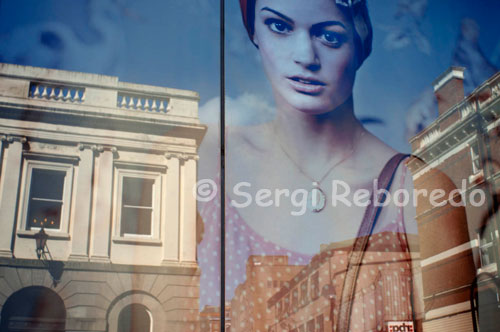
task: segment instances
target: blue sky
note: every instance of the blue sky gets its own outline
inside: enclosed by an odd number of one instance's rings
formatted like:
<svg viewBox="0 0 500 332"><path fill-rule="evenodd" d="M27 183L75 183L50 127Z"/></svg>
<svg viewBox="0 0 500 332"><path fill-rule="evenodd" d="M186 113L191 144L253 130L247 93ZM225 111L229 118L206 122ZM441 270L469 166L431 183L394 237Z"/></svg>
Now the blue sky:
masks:
<svg viewBox="0 0 500 332"><path fill-rule="evenodd" d="M96 1L76 0L72 1L56 0L0 0L0 58L5 62L51 67L118 76L123 81L193 90L200 92L202 120L215 122L219 93L219 0L186 0L154 1L108 0ZM405 136L405 123L408 110L413 103L421 101L423 92L430 87L433 80L450 66L460 33L461 18L469 17L479 24L480 32L478 47L489 62L500 68L500 39L498 35L498 17L500 2L495 0L472 1L454 0L427 1L423 0L368 0L374 31L373 53L358 73L355 89L356 113L362 117L376 117L383 120L382 124L368 125L369 129L391 145L402 151L409 151ZM245 124L266 121L272 117L272 100L268 84L262 72L257 53L248 40L242 25L237 0L226 0L226 96L231 101L228 113L232 123ZM404 47L389 48L386 41L389 35L414 23L418 20L417 29L427 47L419 47L412 38ZM396 10L407 3L428 5L423 13L406 12L402 19L395 19ZM34 33L46 30L56 31L57 36L48 38L50 50L44 50Z"/></svg>

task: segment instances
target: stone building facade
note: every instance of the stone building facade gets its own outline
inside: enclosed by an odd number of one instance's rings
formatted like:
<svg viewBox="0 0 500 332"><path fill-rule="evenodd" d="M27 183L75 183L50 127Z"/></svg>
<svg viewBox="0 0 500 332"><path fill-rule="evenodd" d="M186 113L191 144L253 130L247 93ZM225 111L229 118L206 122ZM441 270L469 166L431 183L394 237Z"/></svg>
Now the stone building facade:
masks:
<svg viewBox="0 0 500 332"><path fill-rule="evenodd" d="M452 67L435 80L434 89L438 102L439 116L434 122L410 140L413 154L417 157L408 164L413 173L415 188L427 190L443 189L445 201L438 206L429 204L429 199L420 195L417 206L417 218L420 240L425 308L424 331L480 331L496 331L499 311L499 257L499 233L500 217L498 211L498 195L500 184L500 72L491 77L468 96L464 97L463 80L464 68ZM481 203L481 191L485 200Z"/></svg>
<svg viewBox="0 0 500 332"><path fill-rule="evenodd" d="M120 82L117 77L105 76L6 64L0 64L0 296L2 331L127 331L131 326L140 331L199 331L199 270L196 254L196 201L192 190L196 182L198 148L206 130L198 118L198 94L194 92ZM35 236L43 228L47 235L47 254L38 259L35 249Z"/></svg>

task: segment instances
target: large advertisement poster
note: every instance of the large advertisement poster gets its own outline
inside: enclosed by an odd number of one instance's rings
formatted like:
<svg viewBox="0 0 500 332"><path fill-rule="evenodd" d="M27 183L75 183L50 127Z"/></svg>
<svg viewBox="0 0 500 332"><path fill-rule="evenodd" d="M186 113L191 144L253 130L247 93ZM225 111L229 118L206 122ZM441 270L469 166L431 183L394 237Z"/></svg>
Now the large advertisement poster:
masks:
<svg viewBox="0 0 500 332"><path fill-rule="evenodd" d="M2 331L284 331L300 332L397 331L495 331L500 306L498 268L500 262L498 197L500 181L500 41L497 31L500 3L441 0L238 0L132 1L128 0L28 1L0 0L0 298Z"/></svg>

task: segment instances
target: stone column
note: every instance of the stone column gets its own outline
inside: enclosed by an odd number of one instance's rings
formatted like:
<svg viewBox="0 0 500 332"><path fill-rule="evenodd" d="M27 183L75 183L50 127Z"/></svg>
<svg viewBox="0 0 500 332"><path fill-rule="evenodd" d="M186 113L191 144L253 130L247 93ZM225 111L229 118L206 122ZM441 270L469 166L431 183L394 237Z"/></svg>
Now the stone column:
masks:
<svg viewBox="0 0 500 332"><path fill-rule="evenodd" d="M79 144L80 156L80 162L78 168L78 174L75 191L75 202L73 224L73 232L71 244L72 245L69 260L88 261L89 249L89 235L92 207L93 180L94 158L94 153L97 149L97 145Z"/></svg>
<svg viewBox="0 0 500 332"><path fill-rule="evenodd" d="M196 221L197 205L196 198L193 194L193 189L196 185L197 173L197 161L198 157L194 155L188 155L184 157L184 161L181 166L181 201L180 208L181 212L180 225L180 259L181 263L192 263L196 264Z"/></svg>
<svg viewBox="0 0 500 332"><path fill-rule="evenodd" d="M178 263L179 259L179 228L180 220L179 216L180 188L180 162L179 157L175 154L167 153L165 156L167 160L166 186L165 195L163 195L162 207L166 212L161 221L161 227L163 238L163 260L162 264L167 265L173 263Z"/></svg>
<svg viewBox="0 0 500 332"><path fill-rule="evenodd" d="M98 262L109 262L110 234L112 219L111 221L112 203L113 181L113 154L116 153L116 148L108 147L98 147L98 151L101 152L96 163L95 186L95 199L92 218L91 239L90 260Z"/></svg>
<svg viewBox="0 0 500 332"><path fill-rule="evenodd" d="M0 256L7 257L12 257L12 242L16 229L17 201L19 196L20 184L20 177L22 165L22 157L23 145L27 138L14 136L1 136L2 146L5 150L0 179L0 230Z"/></svg>

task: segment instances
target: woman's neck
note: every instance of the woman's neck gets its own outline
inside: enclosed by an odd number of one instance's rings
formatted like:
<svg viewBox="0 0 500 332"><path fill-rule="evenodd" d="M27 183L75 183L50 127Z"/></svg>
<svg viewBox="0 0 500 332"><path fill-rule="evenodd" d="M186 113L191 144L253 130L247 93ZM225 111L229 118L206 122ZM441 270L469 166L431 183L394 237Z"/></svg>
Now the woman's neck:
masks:
<svg viewBox="0 0 500 332"><path fill-rule="evenodd" d="M279 144L279 148L284 150L285 154L303 166L303 170L312 176L321 176L325 168L343 159L348 159L353 155L364 129L354 115L352 96L348 100L334 110L325 114L312 115L278 106L276 118L273 122L273 129Z"/></svg>

